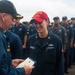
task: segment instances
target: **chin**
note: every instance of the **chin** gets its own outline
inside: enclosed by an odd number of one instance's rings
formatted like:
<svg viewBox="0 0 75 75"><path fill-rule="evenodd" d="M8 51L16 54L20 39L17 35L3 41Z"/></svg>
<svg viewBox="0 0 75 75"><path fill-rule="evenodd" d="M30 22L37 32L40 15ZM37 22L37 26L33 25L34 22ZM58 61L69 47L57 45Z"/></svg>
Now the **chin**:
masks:
<svg viewBox="0 0 75 75"><path fill-rule="evenodd" d="M36 32L41 33L43 31L38 31Z"/></svg>

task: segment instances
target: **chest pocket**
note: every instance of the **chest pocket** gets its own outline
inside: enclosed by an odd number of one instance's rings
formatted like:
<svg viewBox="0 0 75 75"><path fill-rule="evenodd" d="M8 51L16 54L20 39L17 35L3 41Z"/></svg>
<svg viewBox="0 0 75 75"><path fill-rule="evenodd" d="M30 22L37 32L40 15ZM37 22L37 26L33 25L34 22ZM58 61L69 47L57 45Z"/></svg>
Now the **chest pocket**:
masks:
<svg viewBox="0 0 75 75"><path fill-rule="evenodd" d="M59 37L60 35L60 38L62 34L62 30L60 28L57 33Z"/></svg>
<svg viewBox="0 0 75 75"><path fill-rule="evenodd" d="M32 57L33 58L37 56L37 50L34 46L30 46L30 53L29 51L30 55L29 53L30 57Z"/></svg>
<svg viewBox="0 0 75 75"><path fill-rule="evenodd" d="M66 30L68 35L70 34L70 30L68 29Z"/></svg>
<svg viewBox="0 0 75 75"><path fill-rule="evenodd" d="M56 52L54 47L49 47L46 49L45 58L45 62L54 63L56 60Z"/></svg>

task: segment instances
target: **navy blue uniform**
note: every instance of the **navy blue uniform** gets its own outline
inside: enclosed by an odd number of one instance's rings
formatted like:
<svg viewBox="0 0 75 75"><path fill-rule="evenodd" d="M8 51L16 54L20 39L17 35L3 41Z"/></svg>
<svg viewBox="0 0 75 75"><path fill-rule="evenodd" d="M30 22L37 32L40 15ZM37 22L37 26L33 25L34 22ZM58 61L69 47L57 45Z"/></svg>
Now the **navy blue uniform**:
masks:
<svg viewBox="0 0 75 75"><path fill-rule="evenodd" d="M66 28L68 38L68 42L70 45L71 41L71 37L72 39L74 37L73 28L69 25L67 24L65 28Z"/></svg>
<svg viewBox="0 0 75 75"><path fill-rule="evenodd" d="M68 39L68 41L66 51L64 55L65 55L65 73L68 69L68 65L69 66L73 59L73 50L71 48L70 50L71 38L73 38L73 30L70 25L66 24L65 28L66 28Z"/></svg>
<svg viewBox="0 0 75 75"><path fill-rule="evenodd" d="M45 39L39 38L38 34L35 34L29 37L27 41L27 50L26 50L29 57L30 57L36 61L35 68L32 72L31 75L64 75L64 66L63 57L62 48L62 44L60 38L56 35L52 33L49 33L47 37Z"/></svg>
<svg viewBox="0 0 75 75"><path fill-rule="evenodd" d="M18 59L22 58L22 46L21 41L18 35L15 34L9 30L5 33L5 34L7 38L8 43L9 41L10 46L11 58L13 59L17 59L20 58Z"/></svg>
<svg viewBox="0 0 75 75"><path fill-rule="evenodd" d="M59 25L58 26L56 29L53 25L49 30L57 35L61 38L63 45L67 43L67 33L65 28Z"/></svg>
<svg viewBox="0 0 75 75"><path fill-rule="evenodd" d="M71 44L71 39L74 38L73 28L69 25L67 24L65 28L66 28L68 37L68 42L69 46L67 46L71 48L70 49L70 51L69 55L70 53L69 58L69 66L71 66L73 62L73 47L71 47L70 46Z"/></svg>
<svg viewBox="0 0 75 75"><path fill-rule="evenodd" d="M8 58L8 55L7 55L7 43L3 32L2 29L0 29L0 75L25 75L25 72L23 68L15 68L11 66L12 65L11 62L9 62L11 60L11 58ZM11 65L10 65L11 64Z"/></svg>
<svg viewBox="0 0 75 75"><path fill-rule="evenodd" d="M75 46L72 48L74 49L72 50L74 50L73 55L73 63L75 63ZM73 28L74 35L74 46L75 45L75 27L75 23L72 28Z"/></svg>
<svg viewBox="0 0 75 75"><path fill-rule="evenodd" d="M10 29L10 30L19 36L21 40L23 46L24 42L24 36L27 35L27 29L25 25L21 24L19 26L13 25Z"/></svg>

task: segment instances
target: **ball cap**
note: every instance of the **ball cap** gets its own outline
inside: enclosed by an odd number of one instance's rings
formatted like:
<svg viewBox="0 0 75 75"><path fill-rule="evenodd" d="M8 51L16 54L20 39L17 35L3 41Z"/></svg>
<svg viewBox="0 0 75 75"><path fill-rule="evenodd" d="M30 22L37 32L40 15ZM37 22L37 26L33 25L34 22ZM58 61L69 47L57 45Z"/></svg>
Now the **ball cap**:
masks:
<svg viewBox="0 0 75 75"><path fill-rule="evenodd" d="M59 17L57 16L52 19L54 20L59 20Z"/></svg>
<svg viewBox="0 0 75 75"><path fill-rule="evenodd" d="M75 17L72 17L71 20L75 20Z"/></svg>
<svg viewBox="0 0 75 75"><path fill-rule="evenodd" d="M13 3L7 0L1 0L0 3L0 13L6 13L11 14L15 19L18 14L15 7Z"/></svg>
<svg viewBox="0 0 75 75"><path fill-rule="evenodd" d="M22 19L24 17L20 14L17 14L15 19Z"/></svg>
<svg viewBox="0 0 75 75"><path fill-rule="evenodd" d="M32 18L33 19L29 22L32 23L35 21L39 22L43 22L44 20L48 20L48 16L45 12L41 11L37 11L39 12L36 12Z"/></svg>
<svg viewBox="0 0 75 75"><path fill-rule="evenodd" d="M68 17L64 16L63 15L62 20L67 20L67 18Z"/></svg>

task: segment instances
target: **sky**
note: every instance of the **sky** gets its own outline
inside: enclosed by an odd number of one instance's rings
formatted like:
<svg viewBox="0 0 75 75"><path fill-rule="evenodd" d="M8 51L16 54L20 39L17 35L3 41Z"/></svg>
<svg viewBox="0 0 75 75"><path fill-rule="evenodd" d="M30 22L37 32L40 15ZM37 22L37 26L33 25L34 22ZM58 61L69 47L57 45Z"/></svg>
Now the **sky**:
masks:
<svg viewBox="0 0 75 75"><path fill-rule="evenodd" d="M51 22L53 21L53 17L58 16L60 17L60 21L61 20L63 16L67 16L69 20L71 17L75 17L75 0L11 0L9 1L13 2L16 8L17 12L21 14L23 17L24 15L24 18L20 20L23 21L30 21L35 13L38 11L42 11L46 12L49 17Z"/></svg>

